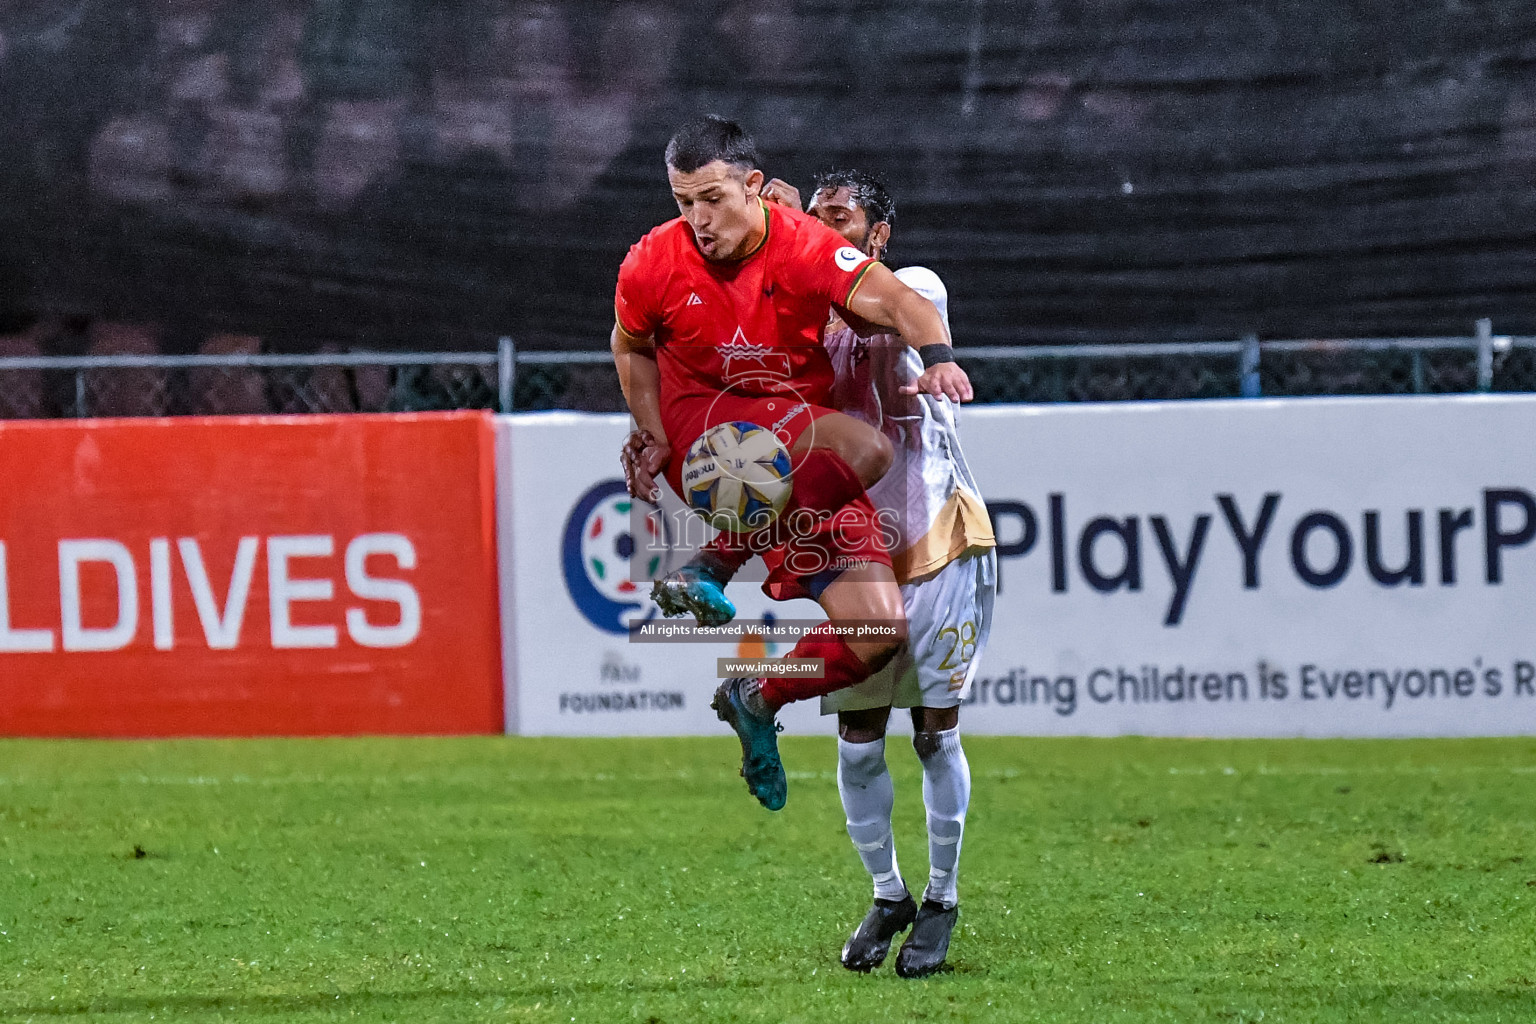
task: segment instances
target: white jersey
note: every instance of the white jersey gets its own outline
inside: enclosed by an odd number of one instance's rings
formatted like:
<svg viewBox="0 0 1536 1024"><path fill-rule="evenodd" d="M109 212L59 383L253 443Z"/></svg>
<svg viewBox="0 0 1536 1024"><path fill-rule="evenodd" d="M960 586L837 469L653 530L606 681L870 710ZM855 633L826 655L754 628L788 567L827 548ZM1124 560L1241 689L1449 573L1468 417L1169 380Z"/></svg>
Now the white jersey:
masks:
<svg viewBox="0 0 1536 1024"><path fill-rule="evenodd" d="M892 470L867 492L871 500L894 525L897 537L891 551L897 579L901 583L929 577L959 557L995 547L995 539L982 496L960 448L956 404L943 397L901 394L898 388L915 380L923 371L921 357L898 336L884 333L862 338L840 320L829 328L824 342L835 371L832 406L884 432L896 451ZM934 303L948 331L947 292L938 275L923 267L909 267L896 271L897 278Z"/></svg>

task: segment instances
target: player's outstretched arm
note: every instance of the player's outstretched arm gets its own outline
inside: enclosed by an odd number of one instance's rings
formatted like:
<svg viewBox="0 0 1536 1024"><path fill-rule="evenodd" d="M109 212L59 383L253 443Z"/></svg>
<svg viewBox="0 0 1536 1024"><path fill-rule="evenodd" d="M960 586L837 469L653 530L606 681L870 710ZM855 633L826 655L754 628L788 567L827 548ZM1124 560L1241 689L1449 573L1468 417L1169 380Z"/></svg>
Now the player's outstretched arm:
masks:
<svg viewBox="0 0 1536 1024"><path fill-rule="evenodd" d="M610 344L623 393L637 427L621 450L621 460L629 493L634 497L654 502L661 496L655 479L668 464L671 453L659 412L659 373L653 340L633 337L616 322L611 335Z"/></svg>
<svg viewBox="0 0 1536 1024"><path fill-rule="evenodd" d="M960 402L970 401L974 396L967 374L953 360L950 336L938 311L932 302L899 280L889 268L877 263L868 270L848 303L849 312L873 324L893 330L924 356L925 370L917 380L899 389L904 394L926 393L937 397L943 395Z"/></svg>

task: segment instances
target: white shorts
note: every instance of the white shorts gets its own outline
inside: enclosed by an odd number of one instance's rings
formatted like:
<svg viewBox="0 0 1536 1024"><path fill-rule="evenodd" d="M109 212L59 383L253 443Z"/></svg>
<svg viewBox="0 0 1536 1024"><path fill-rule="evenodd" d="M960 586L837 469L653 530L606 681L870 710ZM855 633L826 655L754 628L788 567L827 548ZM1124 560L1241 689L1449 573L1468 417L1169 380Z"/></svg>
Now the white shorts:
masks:
<svg viewBox="0 0 1536 1024"><path fill-rule="evenodd" d="M951 562L930 578L901 586L908 623L908 641L887 665L859 684L822 696L821 714L889 707L908 708L916 707L943 708L956 707L966 699L990 630L997 574L995 549L981 554L968 555Z"/></svg>

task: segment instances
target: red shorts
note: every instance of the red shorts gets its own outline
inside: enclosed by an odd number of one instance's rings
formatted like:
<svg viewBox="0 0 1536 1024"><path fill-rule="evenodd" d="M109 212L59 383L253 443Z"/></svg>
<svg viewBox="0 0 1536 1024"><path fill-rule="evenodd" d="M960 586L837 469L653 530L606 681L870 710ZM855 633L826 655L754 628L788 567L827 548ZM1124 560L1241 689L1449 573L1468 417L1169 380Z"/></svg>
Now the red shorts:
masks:
<svg viewBox="0 0 1536 1024"><path fill-rule="evenodd" d="M860 496L828 518L813 520L808 509L797 516L794 503L784 514L793 539L760 552L769 571L762 590L775 601L819 596L821 584L846 569L871 562L891 565L890 555L868 496ZM663 422L674 452L664 476L676 494L682 495L681 472L687 451L706 430L725 422L748 422L772 430L789 449L816 420L837 410L805 402L792 395L779 397L747 397L723 394L714 397L686 399L663 408Z"/></svg>

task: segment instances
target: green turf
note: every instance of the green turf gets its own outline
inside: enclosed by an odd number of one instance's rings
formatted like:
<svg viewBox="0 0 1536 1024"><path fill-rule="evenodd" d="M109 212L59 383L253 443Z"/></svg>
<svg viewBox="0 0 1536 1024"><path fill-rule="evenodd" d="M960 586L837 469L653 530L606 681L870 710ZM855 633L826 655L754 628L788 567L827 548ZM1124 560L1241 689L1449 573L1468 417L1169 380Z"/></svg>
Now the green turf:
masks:
<svg viewBox="0 0 1536 1024"><path fill-rule="evenodd" d="M847 930L868 906L867 884L842 828L828 739L786 739L791 802L776 816L755 807L733 769L734 740L565 741L500 739L116 743L0 741L0 1019L654 1022L929 1021L1530 1021L1536 1018L1536 740L1365 742L968 739L975 786L962 866L962 917L949 974L922 982L845 973L835 959ZM892 742L900 857L914 886L926 870L916 760L904 743Z"/></svg>

